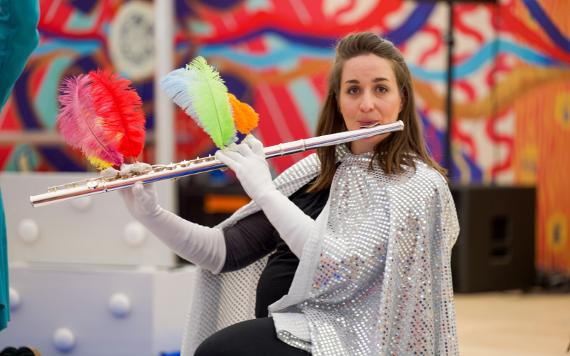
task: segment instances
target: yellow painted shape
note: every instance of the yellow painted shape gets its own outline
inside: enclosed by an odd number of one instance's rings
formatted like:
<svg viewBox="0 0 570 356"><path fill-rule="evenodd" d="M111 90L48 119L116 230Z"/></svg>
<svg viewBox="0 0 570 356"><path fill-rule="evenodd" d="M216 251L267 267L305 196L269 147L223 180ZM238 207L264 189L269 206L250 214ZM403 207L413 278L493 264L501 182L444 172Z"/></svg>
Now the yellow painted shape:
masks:
<svg viewBox="0 0 570 356"><path fill-rule="evenodd" d="M560 92L556 94L555 105L555 118L558 123L562 126L562 128L567 130L570 129L570 92Z"/></svg>
<svg viewBox="0 0 570 356"><path fill-rule="evenodd" d="M516 182L525 185L531 185L536 183L537 164L538 150L535 145L526 145L521 147L520 151L518 155L516 155L516 167L518 168L516 174Z"/></svg>

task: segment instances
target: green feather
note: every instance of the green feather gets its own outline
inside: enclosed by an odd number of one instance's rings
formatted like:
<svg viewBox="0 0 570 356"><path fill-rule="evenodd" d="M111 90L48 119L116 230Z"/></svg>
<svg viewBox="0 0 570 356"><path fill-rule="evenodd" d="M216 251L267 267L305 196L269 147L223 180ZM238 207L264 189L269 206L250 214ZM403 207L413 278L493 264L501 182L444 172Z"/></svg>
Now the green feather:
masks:
<svg viewBox="0 0 570 356"><path fill-rule="evenodd" d="M219 74L214 68L209 65L203 57L199 56L194 59L190 64L186 66L189 76L188 95L190 96L193 109L201 126L212 139L217 147L221 149L236 140L236 130L227 93L227 88Z"/></svg>

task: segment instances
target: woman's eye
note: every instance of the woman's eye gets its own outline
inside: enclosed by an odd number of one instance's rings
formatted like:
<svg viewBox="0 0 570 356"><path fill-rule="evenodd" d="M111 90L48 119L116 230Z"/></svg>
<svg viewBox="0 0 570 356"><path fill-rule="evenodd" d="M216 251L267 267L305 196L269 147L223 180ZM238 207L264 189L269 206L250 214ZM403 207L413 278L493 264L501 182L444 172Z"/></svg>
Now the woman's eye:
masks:
<svg viewBox="0 0 570 356"><path fill-rule="evenodd" d="M385 93L388 92L388 88L387 88L383 86L378 86L377 88L376 86L376 91L381 93Z"/></svg>
<svg viewBox="0 0 570 356"><path fill-rule="evenodd" d="M359 92L359 88L357 87L350 87L347 89L347 93L350 94L357 94Z"/></svg>

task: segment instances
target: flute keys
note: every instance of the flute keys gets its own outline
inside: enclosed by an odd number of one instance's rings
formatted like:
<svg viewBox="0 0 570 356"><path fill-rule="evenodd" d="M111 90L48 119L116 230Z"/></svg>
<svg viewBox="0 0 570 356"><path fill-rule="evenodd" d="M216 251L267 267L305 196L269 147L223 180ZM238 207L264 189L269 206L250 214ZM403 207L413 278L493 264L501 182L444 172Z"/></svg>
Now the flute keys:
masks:
<svg viewBox="0 0 570 356"><path fill-rule="evenodd" d="M95 180L89 180L86 185L88 189L93 190L99 187L99 181Z"/></svg>

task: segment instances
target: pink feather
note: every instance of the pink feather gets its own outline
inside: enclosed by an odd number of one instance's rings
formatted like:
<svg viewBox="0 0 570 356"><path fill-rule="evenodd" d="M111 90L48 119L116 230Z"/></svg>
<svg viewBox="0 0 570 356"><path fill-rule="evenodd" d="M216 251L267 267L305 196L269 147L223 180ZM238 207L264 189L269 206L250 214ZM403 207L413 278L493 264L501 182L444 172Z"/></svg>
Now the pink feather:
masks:
<svg viewBox="0 0 570 356"><path fill-rule="evenodd" d="M63 81L59 98L61 108L57 118L57 125L60 133L68 144L81 150L86 157L95 157L111 163L116 166L120 166L123 162L123 155L119 153L115 143L106 135L102 123L103 120L97 116L93 105L91 91L91 81L89 77L84 75L79 75L76 77L68 78Z"/></svg>

